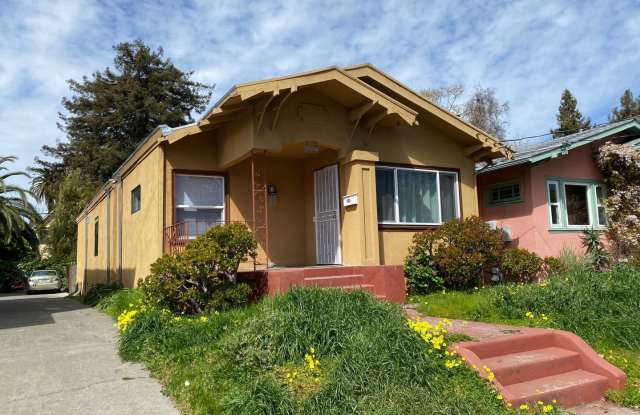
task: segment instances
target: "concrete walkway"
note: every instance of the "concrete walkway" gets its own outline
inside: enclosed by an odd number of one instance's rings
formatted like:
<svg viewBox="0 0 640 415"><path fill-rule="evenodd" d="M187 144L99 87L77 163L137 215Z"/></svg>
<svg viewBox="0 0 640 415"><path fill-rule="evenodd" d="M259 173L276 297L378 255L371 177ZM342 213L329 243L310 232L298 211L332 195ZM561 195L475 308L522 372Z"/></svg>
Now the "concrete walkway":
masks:
<svg viewBox="0 0 640 415"><path fill-rule="evenodd" d="M178 414L168 397L162 395L160 384L150 376L141 365L122 362L117 353L117 332L111 318L72 299L66 298L66 294L37 294L33 295L0 295L0 412L13 415L60 414L119 414Z"/></svg>
<svg viewBox="0 0 640 415"><path fill-rule="evenodd" d="M449 319L451 325L447 331L452 334L464 334L476 341L482 341L504 336L517 336L525 333L526 329L513 326L478 322L461 320ZM567 409L568 412L577 415L640 415L640 411L622 407L606 400L598 401ZM416 310L415 305L405 305L405 311L409 318L428 322L431 324L436 324L444 318L426 316L420 313Z"/></svg>

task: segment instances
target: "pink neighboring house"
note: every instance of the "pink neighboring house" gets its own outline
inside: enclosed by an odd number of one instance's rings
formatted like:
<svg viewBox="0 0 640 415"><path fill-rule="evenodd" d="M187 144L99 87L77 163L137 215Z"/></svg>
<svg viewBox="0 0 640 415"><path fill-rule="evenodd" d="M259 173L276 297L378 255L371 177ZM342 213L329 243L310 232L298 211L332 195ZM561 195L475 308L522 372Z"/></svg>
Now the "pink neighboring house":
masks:
<svg viewBox="0 0 640 415"><path fill-rule="evenodd" d="M515 152L512 160L501 160L492 165L488 165L477 172L480 217L487 221L495 221L496 226L504 229L511 239L510 246L528 249L542 256L558 256L564 248L583 253L581 237L585 229L606 229L603 201L606 196L606 187L594 159L599 147L606 142L626 143L640 148L640 117L608 124L525 148Z"/></svg>

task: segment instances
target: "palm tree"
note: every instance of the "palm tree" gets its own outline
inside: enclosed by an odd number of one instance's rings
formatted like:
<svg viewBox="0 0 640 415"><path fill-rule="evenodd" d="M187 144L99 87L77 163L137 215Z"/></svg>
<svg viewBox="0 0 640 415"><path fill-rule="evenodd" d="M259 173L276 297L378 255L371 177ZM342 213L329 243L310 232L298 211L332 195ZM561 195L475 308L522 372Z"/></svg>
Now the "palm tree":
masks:
<svg viewBox="0 0 640 415"><path fill-rule="evenodd" d="M0 241L7 243L24 237L30 244L36 243L34 229L35 225L41 221L41 218L32 204L28 201L28 196L32 196L31 192L18 186L7 183L7 179L18 176L30 177L25 173L20 171L7 172L3 173L9 169L3 166L4 163L16 161L16 157L12 156L0 157Z"/></svg>

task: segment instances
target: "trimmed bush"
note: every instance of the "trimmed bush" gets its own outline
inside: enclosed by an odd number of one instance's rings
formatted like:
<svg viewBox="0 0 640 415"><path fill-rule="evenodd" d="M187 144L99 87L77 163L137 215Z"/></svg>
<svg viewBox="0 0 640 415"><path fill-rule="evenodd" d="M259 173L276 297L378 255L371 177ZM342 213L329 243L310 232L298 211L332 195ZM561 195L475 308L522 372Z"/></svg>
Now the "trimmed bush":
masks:
<svg viewBox="0 0 640 415"><path fill-rule="evenodd" d="M515 248L517 249L510 249L505 251L501 259L501 268L507 281L516 282L533 282L541 269L543 261L538 255L525 249Z"/></svg>
<svg viewBox="0 0 640 415"><path fill-rule="evenodd" d="M563 266L562 262L558 257L548 256L543 259L543 263L545 271L548 276L552 276L557 274L563 271Z"/></svg>
<svg viewBox="0 0 640 415"><path fill-rule="evenodd" d="M188 245L182 254L165 255L154 262L151 266L151 274L139 284L145 303L152 306L165 307L176 313L195 314L211 309L225 309L230 306L246 304L250 295L250 289L244 284L234 287L237 271L240 263L256 256L256 242L247 227L242 224L231 224L223 226L214 227Z"/></svg>
<svg viewBox="0 0 640 415"><path fill-rule="evenodd" d="M405 260L404 267L404 273L406 280L407 289L408 293L413 295L418 294L425 294L440 289L444 286L444 280L438 274L435 268L429 252L427 248L430 245L421 243L416 243L410 248L410 252Z"/></svg>
<svg viewBox="0 0 640 415"><path fill-rule="evenodd" d="M468 288L479 285L482 281L484 269L498 262L504 247L501 230L492 230L480 217L474 216L463 219L455 219L444 224L438 229L419 233L414 236L409 258L409 263L422 268L420 272L409 270L412 275L430 275L430 271L426 267L431 265L425 264L424 257L429 258L437 274L437 278L427 277L435 282L441 279L445 287L458 288Z"/></svg>

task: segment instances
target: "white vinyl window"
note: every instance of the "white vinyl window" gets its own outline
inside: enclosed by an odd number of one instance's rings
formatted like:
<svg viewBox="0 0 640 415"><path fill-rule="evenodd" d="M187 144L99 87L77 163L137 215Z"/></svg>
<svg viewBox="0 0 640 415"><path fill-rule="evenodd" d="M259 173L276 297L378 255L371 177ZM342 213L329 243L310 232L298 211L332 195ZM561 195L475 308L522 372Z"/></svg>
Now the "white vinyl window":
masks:
<svg viewBox="0 0 640 415"><path fill-rule="evenodd" d="M604 206L604 188L600 185L595 186L596 200L596 212L598 220L598 225L606 227L607 223Z"/></svg>
<svg viewBox="0 0 640 415"><path fill-rule="evenodd" d="M458 182L458 176L456 172L422 169L391 167L377 167L376 172L376 192L377 198L378 220L380 224L437 225L459 217Z"/></svg>
<svg viewBox="0 0 640 415"><path fill-rule="evenodd" d="M562 227L561 216L561 208L559 191L558 182L556 181L547 181L548 191L548 198L550 223L551 227Z"/></svg>
<svg viewBox="0 0 640 415"><path fill-rule="evenodd" d="M185 174L176 174L175 179L175 201L176 223L189 223L188 227L189 235L200 235L213 226L223 224L225 215L225 188L224 177L220 176L197 175Z"/></svg>

